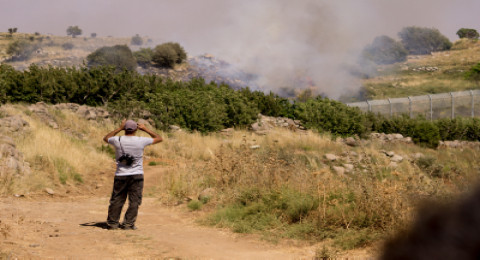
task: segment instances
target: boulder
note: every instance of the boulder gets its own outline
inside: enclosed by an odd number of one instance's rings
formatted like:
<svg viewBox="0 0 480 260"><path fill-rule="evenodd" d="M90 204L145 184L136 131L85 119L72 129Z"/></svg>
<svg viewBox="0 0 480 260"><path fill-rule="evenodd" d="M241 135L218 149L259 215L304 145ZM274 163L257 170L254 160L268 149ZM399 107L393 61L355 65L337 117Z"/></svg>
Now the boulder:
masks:
<svg viewBox="0 0 480 260"><path fill-rule="evenodd" d="M335 155L333 154L325 154L324 156L327 160L331 161L335 161L339 158Z"/></svg>
<svg viewBox="0 0 480 260"><path fill-rule="evenodd" d="M337 173L339 175L344 175L345 171L345 168L340 166L333 166L332 168L336 174Z"/></svg>
<svg viewBox="0 0 480 260"><path fill-rule="evenodd" d="M390 158L391 163L392 162L394 162L398 163L403 161L403 157L399 155L394 155L394 156Z"/></svg>
<svg viewBox="0 0 480 260"><path fill-rule="evenodd" d="M344 143L348 145L349 146L355 147L359 145L358 141L355 138L351 137L347 137L344 141Z"/></svg>
<svg viewBox="0 0 480 260"><path fill-rule="evenodd" d="M10 116L3 118L0 119L0 127L1 129L6 131L7 132L19 132L23 130L30 125L25 121L22 117L18 115L13 115L15 116Z"/></svg>

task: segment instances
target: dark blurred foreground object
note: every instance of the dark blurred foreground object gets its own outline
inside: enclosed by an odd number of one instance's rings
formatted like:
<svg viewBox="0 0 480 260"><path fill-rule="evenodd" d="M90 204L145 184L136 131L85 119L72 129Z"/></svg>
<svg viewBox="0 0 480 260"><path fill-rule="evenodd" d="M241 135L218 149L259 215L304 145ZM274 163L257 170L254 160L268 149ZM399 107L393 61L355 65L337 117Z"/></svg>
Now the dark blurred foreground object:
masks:
<svg viewBox="0 0 480 260"><path fill-rule="evenodd" d="M480 186L477 186L473 193L468 196L448 205L432 205L422 207L418 214L417 218L410 229L398 234L393 238L386 242L380 259L390 260L397 259L480 259Z"/></svg>

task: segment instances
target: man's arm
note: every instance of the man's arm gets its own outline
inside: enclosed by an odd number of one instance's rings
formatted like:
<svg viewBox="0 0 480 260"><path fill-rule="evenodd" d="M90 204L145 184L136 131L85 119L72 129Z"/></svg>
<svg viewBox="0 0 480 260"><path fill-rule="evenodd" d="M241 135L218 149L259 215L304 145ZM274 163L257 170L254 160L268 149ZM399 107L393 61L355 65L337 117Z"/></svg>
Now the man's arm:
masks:
<svg viewBox="0 0 480 260"><path fill-rule="evenodd" d="M158 134L149 129L143 124L138 123L138 129L139 129L147 133L153 138L153 143L151 144L155 144L160 142L163 141L163 138Z"/></svg>
<svg viewBox="0 0 480 260"><path fill-rule="evenodd" d="M124 130L126 120L124 119L121 124L120 127L107 134L103 139L106 143L108 143L108 139L114 136L123 130Z"/></svg>

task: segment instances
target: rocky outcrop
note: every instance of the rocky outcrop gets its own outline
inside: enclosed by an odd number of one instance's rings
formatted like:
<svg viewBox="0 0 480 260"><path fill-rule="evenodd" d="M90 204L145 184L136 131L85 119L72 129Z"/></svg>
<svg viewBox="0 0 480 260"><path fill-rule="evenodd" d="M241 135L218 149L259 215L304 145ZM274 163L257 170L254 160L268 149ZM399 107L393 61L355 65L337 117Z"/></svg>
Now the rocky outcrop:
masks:
<svg viewBox="0 0 480 260"><path fill-rule="evenodd" d="M266 134L274 128L285 128L294 131L306 131L305 127L302 126L300 120L293 120L289 118L279 117L272 117L266 116L259 114L258 117L257 122L253 123L250 127L252 131L258 134Z"/></svg>
<svg viewBox="0 0 480 260"><path fill-rule="evenodd" d="M399 134L394 134L376 133L371 133L370 136L371 139L379 140L381 142L394 142L409 143L413 143L412 138L410 137L404 137L403 135Z"/></svg>
<svg viewBox="0 0 480 260"><path fill-rule="evenodd" d="M9 116L2 118L0 118L0 131L6 133L16 133L23 132L27 127L28 129L29 125L22 117L18 115L13 115L15 116Z"/></svg>
<svg viewBox="0 0 480 260"><path fill-rule="evenodd" d="M24 162L23 154L17 150L13 139L7 136L0 135L0 177L4 177L9 174L18 175L26 175L30 174L30 167L28 163Z"/></svg>
<svg viewBox="0 0 480 260"><path fill-rule="evenodd" d="M81 105L73 103L62 103L52 106L56 109L63 110L69 110L75 113L79 116L88 120L99 120L106 119L110 118L110 114L106 109L99 107L92 107L84 105Z"/></svg>

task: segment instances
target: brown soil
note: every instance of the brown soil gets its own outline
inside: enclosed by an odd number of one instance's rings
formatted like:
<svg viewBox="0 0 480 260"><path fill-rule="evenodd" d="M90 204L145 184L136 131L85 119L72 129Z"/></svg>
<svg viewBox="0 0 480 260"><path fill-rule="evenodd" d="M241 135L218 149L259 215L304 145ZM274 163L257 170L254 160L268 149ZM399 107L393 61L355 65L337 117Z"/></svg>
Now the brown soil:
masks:
<svg viewBox="0 0 480 260"><path fill-rule="evenodd" d="M105 259L272 259L310 259L314 257L317 246L291 241L284 241L274 244L261 240L258 236L233 233L227 230L201 226L195 223L196 214L189 211L185 206L167 207L155 198L144 198L137 221L138 230L105 230L105 223L110 184L97 195L93 196L60 197L56 195L36 197L9 197L0 199L0 259ZM161 171L150 168L146 174L146 186L161 174Z"/></svg>

